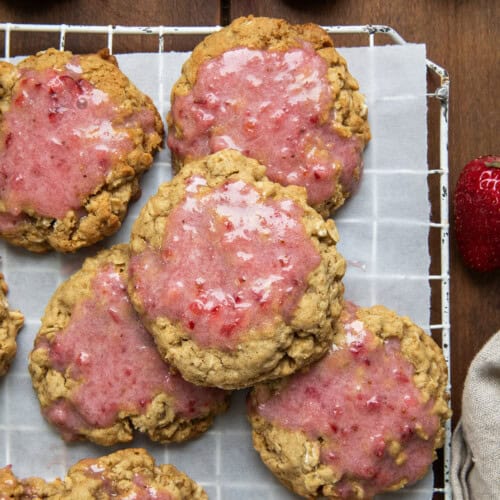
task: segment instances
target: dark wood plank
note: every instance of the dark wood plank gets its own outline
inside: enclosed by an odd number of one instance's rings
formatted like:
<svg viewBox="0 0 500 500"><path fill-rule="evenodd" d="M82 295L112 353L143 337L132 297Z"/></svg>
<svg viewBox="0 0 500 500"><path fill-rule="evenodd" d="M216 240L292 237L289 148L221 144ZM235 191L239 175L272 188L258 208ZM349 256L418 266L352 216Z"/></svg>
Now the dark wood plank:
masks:
<svg viewBox="0 0 500 500"><path fill-rule="evenodd" d="M188 2L181 0L162 1L148 0L139 1L127 0L56 0L41 2L29 0L9 0L0 3L0 20L4 22L55 24L114 25L137 26L206 26L220 24L220 0L195 0ZM59 38L57 34L42 34L36 37L20 33L13 33L11 55L32 53L50 46L58 46ZM158 37L122 35L114 37L113 49L115 53L135 51L158 51ZM66 47L76 53L95 51L107 45L107 38L103 35L74 35L68 34ZM165 50L190 50L202 37L185 36L181 37L165 37ZM3 51L3 41L1 41L0 50Z"/></svg>
<svg viewBox="0 0 500 500"><path fill-rule="evenodd" d="M498 139L499 121L498 104L500 100L499 71L500 8L497 2L486 0L467 2L425 0L411 4L405 0L382 1L340 0L333 2L313 0L307 2L264 0L243 1L232 0L230 14L231 18L250 14L285 18L292 22L316 22L320 24L384 24L392 26L408 41L426 43L428 57L448 70L451 78L449 151L450 185L452 196L461 168L473 157L483 154L500 153ZM500 273L478 274L465 269L457 253L452 226L451 237L451 291L452 403L455 423L460 415L461 397L464 379L471 360L488 338L500 328ZM436 124L431 123L430 140L434 141L432 132Z"/></svg>

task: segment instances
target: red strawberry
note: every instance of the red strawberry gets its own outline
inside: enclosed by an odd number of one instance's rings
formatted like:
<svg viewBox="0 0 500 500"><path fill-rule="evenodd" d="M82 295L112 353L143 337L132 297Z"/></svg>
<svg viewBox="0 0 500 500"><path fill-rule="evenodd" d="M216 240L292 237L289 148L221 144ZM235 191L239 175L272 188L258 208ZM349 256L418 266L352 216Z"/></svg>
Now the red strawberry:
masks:
<svg viewBox="0 0 500 500"><path fill-rule="evenodd" d="M464 167L457 183L454 201L455 205L455 230L459 250L466 265L478 271L490 271L500 267L500 156L493 155L479 157L473 160Z"/></svg>

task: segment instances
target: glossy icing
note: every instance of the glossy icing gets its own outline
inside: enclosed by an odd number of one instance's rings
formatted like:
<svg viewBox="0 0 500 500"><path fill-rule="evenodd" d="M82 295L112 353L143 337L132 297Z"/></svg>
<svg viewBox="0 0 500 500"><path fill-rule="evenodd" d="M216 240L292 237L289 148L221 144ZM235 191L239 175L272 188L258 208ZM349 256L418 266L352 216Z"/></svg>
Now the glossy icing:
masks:
<svg viewBox="0 0 500 500"><path fill-rule="evenodd" d="M303 209L290 199L275 200L264 199L253 186L240 180L227 182L215 189L198 191L205 181L196 177L189 180L185 199L173 209L167 220L161 252L154 252L150 249L131 258L130 271L135 288L149 318L166 317L173 321L179 321L192 338L201 345L229 349L236 347L240 334L252 328L271 326L279 315L290 321L297 305L306 288L309 273L320 264L320 255L307 235L301 219Z"/></svg>
<svg viewBox="0 0 500 500"><path fill-rule="evenodd" d="M381 343L355 315L355 308L348 306L342 317L347 342L343 347L332 349L329 354L307 372L292 376L288 384L270 399L260 400L252 410L278 425L288 429L304 431L311 439L322 438L321 461L331 466L342 479L337 485L338 491L347 498L351 493L350 481L354 479L361 483L368 498L405 478L410 484L423 476L432 460L435 435L439 427L439 418L432 413L433 401L423 402L421 395L413 381L414 367L401 353L399 339L392 337Z"/></svg>
<svg viewBox="0 0 500 500"><path fill-rule="evenodd" d="M195 386L183 380L178 374L174 374L159 356L151 336L143 327L130 303L122 276L111 265L101 268L92 281L92 296L75 305L69 325L57 334L50 346L49 356L53 368L64 373L79 384L73 391L69 401L57 401L45 411L47 415L62 431L67 439L75 438L81 427L106 427L114 424L120 410L139 414L145 412L152 400L158 393L163 392L170 396L172 405L178 416L190 419L209 413L211 405L224 400L224 391Z"/></svg>
<svg viewBox="0 0 500 500"><path fill-rule="evenodd" d="M292 184L306 187L309 202L316 204L330 199L334 192L334 186L339 179L345 191L352 191L361 173L361 146L357 138L343 138L330 126L334 116L332 92L327 77L327 63L305 42L301 47L270 51L242 48L231 49L199 66L195 85L188 95L176 96L172 109L173 122L182 129L182 136L178 138L172 129L167 144L180 157L198 158L225 148L235 149L267 166L266 174L271 180L286 185Z"/></svg>
<svg viewBox="0 0 500 500"><path fill-rule="evenodd" d="M72 209L81 217L82 202L103 183L113 164L119 158L125 158L135 147L126 130L130 126L143 126L148 130L152 130L153 112L145 110L132 115L118 126L119 109L106 93L96 88L87 80L83 78L79 61L76 56L63 70L45 69L40 71L32 69L19 69L20 78L12 96L10 108L4 113L2 130L0 134L0 197L4 202L8 218L4 216L6 228L23 212L34 212L45 217L62 218Z"/></svg>

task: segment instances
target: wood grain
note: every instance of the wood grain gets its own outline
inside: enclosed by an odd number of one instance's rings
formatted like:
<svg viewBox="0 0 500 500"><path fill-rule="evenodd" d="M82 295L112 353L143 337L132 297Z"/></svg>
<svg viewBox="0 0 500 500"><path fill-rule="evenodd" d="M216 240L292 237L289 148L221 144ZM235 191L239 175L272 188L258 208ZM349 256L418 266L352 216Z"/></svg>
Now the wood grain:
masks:
<svg viewBox="0 0 500 500"><path fill-rule="evenodd" d="M119 25L130 26L212 26L220 23L220 0L192 0L188 2L181 0L164 1L150 0L134 1L128 0L55 0L40 2L21 0L8 0L0 3L0 20L7 22L15 22L49 24ZM12 33L12 55L29 54L50 46L58 47L59 39L58 34L43 34L36 37L28 37L22 33ZM114 37L113 49L114 53L158 51L158 39L155 35L150 38L142 36L123 35ZM105 35L74 35L68 34L65 47L77 53L96 51L106 46L107 39ZM165 37L165 50L191 50L203 37L183 36L181 37Z"/></svg>

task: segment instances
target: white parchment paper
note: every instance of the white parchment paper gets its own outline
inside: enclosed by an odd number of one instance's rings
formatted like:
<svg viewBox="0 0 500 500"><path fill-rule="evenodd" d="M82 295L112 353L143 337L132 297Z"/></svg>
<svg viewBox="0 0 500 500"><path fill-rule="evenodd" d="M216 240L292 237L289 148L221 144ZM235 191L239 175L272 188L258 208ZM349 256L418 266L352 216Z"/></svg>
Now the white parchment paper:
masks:
<svg viewBox="0 0 500 500"><path fill-rule="evenodd" d="M427 243L429 215L427 184L426 71L424 45L408 44L403 46L387 46L340 49L367 99L372 139L366 151L364 176L359 191L335 216L341 237L339 248L349 263L345 279L346 297L364 307L379 303L410 317L425 328L429 323L430 291L428 283L429 256ZM38 402L33 392L27 368L27 360L46 304L58 285L80 267L84 258L116 243L128 241L131 225L148 197L155 193L159 184L171 178L169 151L164 150L157 156L154 166L143 178L143 196L133 205L119 233L100 244L72 255L34 255L0 241L1 268L10 287L9 302L25 314L26 323L18 338L18 355L8 375L0 380L0 466L13 463L13 470L20 477L35 475L51 479L63 475L70 465L86 456L100 456L115 450L85 443L65 444L54 430L41 418ZM203 485L212 499L294 499L270 474L253 450L244 408L245 390L234 394L229 412L217 419L214 427L199 439L181 445L157 445L140 436L128 446L145 446L160 463L171 462ZM118 56L120 67L142 91L150 95L164 117L168 109L171 86L178 77L187 53L133 54ZM379 498L427 499L432 497L432 472L421 482L394 495L384 495Z"/></svg>

